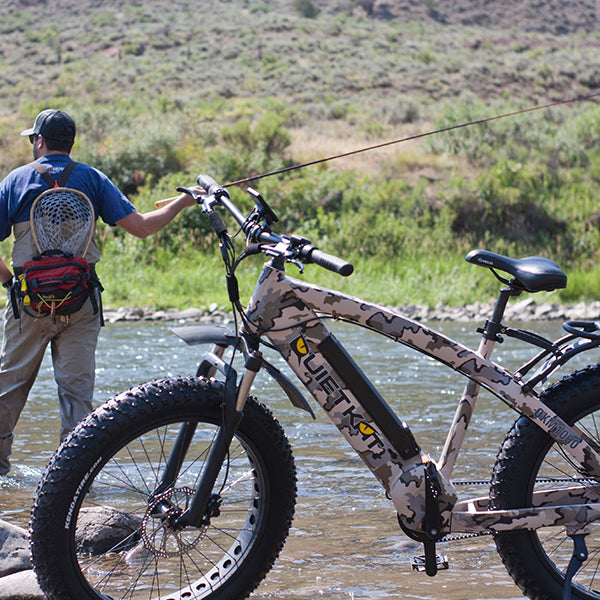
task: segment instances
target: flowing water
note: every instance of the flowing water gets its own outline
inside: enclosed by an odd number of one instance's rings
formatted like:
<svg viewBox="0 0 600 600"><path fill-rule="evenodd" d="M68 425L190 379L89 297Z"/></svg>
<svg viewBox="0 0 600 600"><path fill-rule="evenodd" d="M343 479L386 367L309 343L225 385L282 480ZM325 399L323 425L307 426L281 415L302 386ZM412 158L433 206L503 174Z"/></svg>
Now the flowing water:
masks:
<svg viewBox="0 0 600 600"><path fill-rule="evenodd" d="M407 538L399 529L392 504L371 474L312 400L317 419L292 407L277 385L261 374L254 389L258 397L269 405L283 425L294 448L299 480L297 509L292 531L278 562L252 598L305 599L417 599L472 600L519 598L523 596L505 572L490 537L472 538L438 545L438 552L448 557L449 567L433 578L411 569L412 557L422 553L421 546ZM422 448L435 457L439 455L465 380L432 360L376 334L341 324L332 324L332 328L400 417L409 424ZM96 403L134 385L151 379L194 373L201 347L189 348L168 330L173 325L137 323L133 324L109 324L102 330L97 354ZM0 480L0 518L27 528L32 498L44 466L58 443L59 418L50 360L47 356L17 427L13 453L14 474ZM488 480L497 449L515 416L503 403L484 391L453 478L465 484L458 486L459 497L486 495L486 485L469 483ZM514 370L534 353L524 344L510 340L498 346L493 358ZM476 348L479 338L475 323L439 323L432 326L466 345ZM560 322L534 323L532 329L553 339L563 335ZM576 358L564 371L600 361L597 351ZM286 368L277 357L270 357L282 370Z"/></svg>

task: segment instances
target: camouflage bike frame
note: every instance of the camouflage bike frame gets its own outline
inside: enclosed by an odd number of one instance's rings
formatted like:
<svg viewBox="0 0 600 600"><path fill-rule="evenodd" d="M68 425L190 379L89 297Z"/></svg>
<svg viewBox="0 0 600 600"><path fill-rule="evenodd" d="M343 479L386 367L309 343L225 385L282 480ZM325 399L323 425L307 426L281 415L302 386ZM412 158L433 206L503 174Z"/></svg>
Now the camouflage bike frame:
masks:
<svg viewBox="0 0 600 600"><path fill-rule="evenodd" d="M209 178L199 181L213 196L200 198L209 217L215 217L212 205L225 206L242 227L250 240L271 244L265 253L273 257L262 269L239 332L211 333L201 327L187 327L174 330L189 344L215 342L214 350L205 356L198 374L229 373L229 367L221 358L227 345L239 346L240 337L246 341L246 366L237 394L237 410L240 414L257 371L263 366L284 388L294 405L310 410L293 383L264 360L257 347L263 335L274 346L385 489L396 508L403 531L426 544L431 558L431 543L450 533L483 533L564 525L571 536L583 532L587 523L600 519L600 504L588 485L534 492L534 507L506 510L488 510L488 498L457 501L451 478L481 387L487 389L517 412L529 418L550 435L591 476L600 477L600 452L577 427L572 427L541 402L533 387L574 355L600 344L598 337L579 333L579 327L589 324L572 322L571 334L554 343L543 341L538 335L502 326L501 321L509 296L518 294L510 286L501 290L492 318L487 322L478 350L473 350L424 325L394 311L366 301L286 276L284 266L298 240L276 235L249 222L230 201L227 193ZM409 428L392 410L339 341L325 326L324 318L340 319L373 330L432 358L468 378L440 458L434 463L419 447ZM499 332L542 347L541 354L513 374L490 359ZM527 382L523 376L542 359L548 359ZM506 258L476 250L470 262L481 264L478 253ZM337 258L326 255L334 263Z"/></svg>

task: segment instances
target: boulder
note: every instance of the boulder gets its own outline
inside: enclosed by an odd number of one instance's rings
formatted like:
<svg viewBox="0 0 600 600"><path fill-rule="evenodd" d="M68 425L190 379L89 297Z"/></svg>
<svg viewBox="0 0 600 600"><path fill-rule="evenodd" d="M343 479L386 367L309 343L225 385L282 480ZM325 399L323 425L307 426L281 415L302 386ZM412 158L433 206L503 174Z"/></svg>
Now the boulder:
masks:
<svg viewBox="0 0 600 600"><path fill-rule="evenodd" d="M44 596L40 589L29 558L29 536L26 530L10 523L0 520L0 600L44 600Z"/></svg>
<svg viewBox="0 0 600 600"><path fill-rule="evenodd" d="M133 516L110 507L92 507L82 509L78 519L76 539L77 546L79 551L88 552L93 555L102 553L118 547L119 551L127 550L135 546L140 539L141 518Z"/></svg>
<svg viewBox="0 0 600 600"><path fill-rule="evenodd" d="M5 521L0 520L0 578L14 573L32 568L29 558L29 537L26 530Z"/></svg>
<svg viewBox="0 0 600 600"><path fill-rule="evenodd" d="M45 597L38 585L34 571L30 569L29 570L18 572L4 577L0 577L0 600L45 600Z"/></svg>

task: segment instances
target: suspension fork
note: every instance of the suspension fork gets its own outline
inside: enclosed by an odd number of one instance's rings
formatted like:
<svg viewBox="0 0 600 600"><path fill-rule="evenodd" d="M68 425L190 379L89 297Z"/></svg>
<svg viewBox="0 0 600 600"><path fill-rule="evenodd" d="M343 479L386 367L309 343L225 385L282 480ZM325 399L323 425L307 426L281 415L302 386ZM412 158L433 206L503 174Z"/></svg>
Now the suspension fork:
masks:
<svg viewBox="0 0 600 600"><path fill-rule="evenodd" d="M152 494L152 498L156 498L162 493L173 487L179 474L185 457L197 428L197 424L193 422L182 423L170 452L159 484ZM206 361L198 367L196 376L208 378L214 376L217 369ZM214 346L212 353L217 360L222 359L227 346L218 344Z"/></svg>
<svg viewBox="0 0 600 600"><path fill-rule="evenodd" d="M218 431L206 462L197 487L189 507L173 522L173 526L181 528L188 526L199 527L207 522L211 515L206 513L213 495L213 490L223 464L228 459L229 447L243 416L243 410L250 390L256 376L262 365L262 354L257 350L247 356L244 375L238 389L236 382L235 370L231 369L226 374L223 404L223 421ZM186 442L189 448L190 439L189 435L188 424L184 424L179 433L177 442L182 437L182 447Z"/></svg>

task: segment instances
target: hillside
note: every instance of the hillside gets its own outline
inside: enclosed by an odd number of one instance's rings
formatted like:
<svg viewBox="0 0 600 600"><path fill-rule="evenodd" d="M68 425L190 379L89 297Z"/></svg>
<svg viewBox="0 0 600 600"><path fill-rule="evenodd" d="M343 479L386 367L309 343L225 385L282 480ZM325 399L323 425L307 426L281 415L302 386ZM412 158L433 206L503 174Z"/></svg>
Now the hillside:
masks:
<svg viewBox="0 0 600 600"><path fill-rule="evenodd" d="M594 0L532 0L517 1L454 0L408 0L385 2L375 1L371 18L351 0L315 0L321 12L313 19L302 18L296 9L294 0L204 0L196 6L184 0L131 2L120 0L6 0L0 6L0 82L5 93L0 101L0 115L9 115L32 103L42 103L53 97L87 96L102 104L115 97L145 94L145 103L178 96L184 102L192 96L251 97L261 96L290 97L301 105L320 100L317 95L327 96L330 103L358 95L409 98L422 102L455 96L468 91L486 98L508 93L534 99L545 93L554 97L597 87L600 79L597 57L599 18Z"/></svg>
<svg viewBox="0 0 600 600"><path fill-rule="evenodd" d="M498 1L470 0L417 0L375 1L371 18L352 0L314 0L320 11L314 19L304 18L295 7L302 0L204 0L196 6L186 0L107 0L7 0L0 4L0 165L2 172L22 162L22 152L9 151L4 140L29 123L33 113L51 104L69 107L83 122L96 142L155 111L176 122L181 119L220 121L253 109L239 107L240 101L256 102L267 98L285 102L292 126L311 132L339 137L339 123L345 123L343 135L358 139L387 137L403 124L432 122L442 111L440 102L478 97L490 105L508 99L512 108L586 94L600 86L598 19L594 0L553 0ZM316 134L304 150L310 156L321 142Z"/></svg>
<svg viewBox="0 0 600 600"><path fill-rule="evenodd" d="M428 22L432 20L445 25L478 26L491 30L499 30L546 33L558 35L572 34L580 31L589 32L598 31L600 24L599 8L595 0L525 0L521 2L512 0L505 1L495 0L406 0L408 1L374 2L372 17L380 19ZM324 9L332 3L326 1L322 3Z"/></svg>
<svg viewBox="0 0 600 600"><path fill-rule="evenodd" d="M174 187L206 169L224 182L461 122L598 92L600 85L598 4L592 0L460 0L201 0L5 0L0 8L0 174L30 160L30 146L17 135L41 109L56 105L72 113L80 128L74 157L106 171L140 208L149 208L157 195L172 195ZM406 294L405 281L412 282L411 296L442 291L453 299L469 295L453 274L466 249L478 244L503 252L547 254L580 273L581 283L569 292L574 298L600 289L589 277L597 264L600 157L595 136L599 119L594 102L580 102L409 143L295 173L293 177L263 179L261 186L280 213L283 227L305 227L305 234L323 242L330 251L357 255L357 260L376 258L377 276L367 276L369 283L392 278L397 286L390 301ZM158 249L164 262L193 245L205 248L203 220L189 216L149 242L123 241L113 230L99 229L106 252L114 252L114 278L136 257L141 289L154 285L151 275ZM113 301L128 304L131 291L121 289ZM179 300L173 294L148 302L171 305ZM418 266L423 261L433 263L425 282Z"/></svg>

